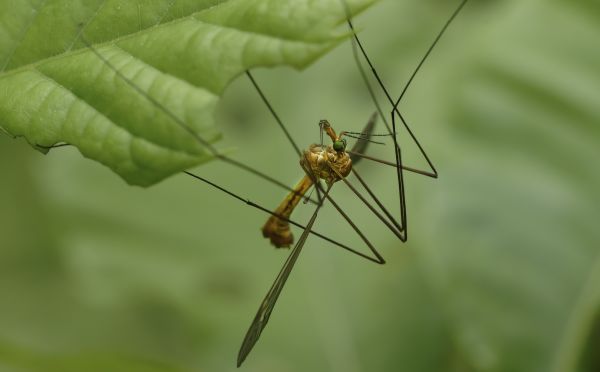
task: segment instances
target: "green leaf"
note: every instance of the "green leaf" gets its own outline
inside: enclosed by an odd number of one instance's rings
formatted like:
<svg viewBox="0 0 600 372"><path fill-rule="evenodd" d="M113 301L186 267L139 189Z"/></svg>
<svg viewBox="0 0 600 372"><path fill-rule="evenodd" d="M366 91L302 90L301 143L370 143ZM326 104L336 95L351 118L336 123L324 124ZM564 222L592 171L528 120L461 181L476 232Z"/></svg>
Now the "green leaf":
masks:
<svg viewBox="0 0 600 372"><path fill-rule="evenodd" d="M29 2L0 1L0 25L5 31L0 38L0 127L14 137L22 136L42 152L61 141L76 146L84 156L108 166L131 184L149 186L175 173L211 159L219 151L208 145L220 138L214 127L213 112L224 90L231 81L246 70L261 66L289 65L299 69L304 68L344 39L336 29L345 18L345 11L340 0L309 1L305 0L156 1L152 2L40 0ZM356 0L350 2L352 12L357 12L372 4L375 0ZM184 123L178 123L157 105L157 101ZM99 56L87 47L88 43L93 45ZM123 76L138 88L132 87ZM153 98L148 98L137 89Z"/></svg>

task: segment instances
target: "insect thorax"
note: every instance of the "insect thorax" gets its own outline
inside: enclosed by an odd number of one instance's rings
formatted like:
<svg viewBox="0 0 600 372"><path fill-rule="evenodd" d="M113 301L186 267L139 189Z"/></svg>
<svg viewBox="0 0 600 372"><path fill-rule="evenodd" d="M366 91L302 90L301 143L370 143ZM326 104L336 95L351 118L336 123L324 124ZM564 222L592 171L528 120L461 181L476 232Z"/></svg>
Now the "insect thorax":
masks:
<svg viewBox="0 0 600 372"><path fill-rule="evenodd" d="M325 181L329 186L341 179L341 176L345 177L348 176L352 168L352 162L349 155L344 151L339 152L335 151L331 145L326 146L317 144L312 144L309 149L304 151L304 155L300 160L301 165L306 171L310 170L314 176Z"/></svg>

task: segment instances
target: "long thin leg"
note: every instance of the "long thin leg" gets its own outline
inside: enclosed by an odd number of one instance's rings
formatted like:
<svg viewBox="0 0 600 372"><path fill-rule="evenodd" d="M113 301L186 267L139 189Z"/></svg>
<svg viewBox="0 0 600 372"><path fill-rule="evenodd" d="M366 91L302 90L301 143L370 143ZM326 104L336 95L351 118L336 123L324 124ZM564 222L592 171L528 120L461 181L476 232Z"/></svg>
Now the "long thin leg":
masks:
<svg viewBox="0 0 600 372"><path fill-rule="evenodd" d="M393 223L395 228L390 226L358 192L352 185L348 183L347 178L341 177L349 187L386 225L401 241L406 241L405 216L403 184L403 179L400 187L401 203L401 221L397 222L391 214L379 200L356 170L356 165L359 160L363 158L389 165L402 169L418 172L420 171L408 167L402 166L401 161L394 163L378 159L364 154L368 145L367 142L358 141L353 147L351 151L347 151L350 155L353 162L353 166L352 171L362 185L386 216L389 222ZM371 135L374 128L377 113L374 113L362 132L369 136Z"/></svg>
<svg viewBox="0 0 600 372"><path fill-rule="evenodd" d="M225 156L220 156L217 158L240 169L244 170L261 178L288 191L292 192L296 191L291 187L287 186L287 185L264 173L250 166L238 161ZM314 204L318 204L318 202L308 197L305 200Z"/></svg>
<svg viewBox="0 0 600 372"><path fill-rule="evenodd" d="M268 100L255 79L249 70L247 70L246 73L252 84L265 104L276 121L281 130L283 131L286 137L296 152L298 157L300 157L302 153L299 147L292 137L288 130L285 126L280 118L275 111L273 107Z"/></svg>
<svg viewBox="0 0 600 372"><path fill-rule="evenodd" d="M398 105L417 74L449 26L466 4L467 0L463 0L438 34L417 66L406 83L398 100L394 102L368 55L357 34L352 23L351 14L345 0L341 0L346 12L349 27L353 35L352 44L353 55L358 69L373 101L378 111L382 116L388 132L393 138L395 150L395 164L390 164L396 167L397 171L399 200L400 198L401 225L404 229L405 234L403 238L407 239L407 222L405 190L402 170L406 168L411 171L435 178L438 178L438 173L429 157L404 118L398 109ZM432 172L424 171L410 167L405 167L402 165L401 150L397 141L397 133L395 119L396 113L400 118L405 128L427 162ZM383 113L378 101L360 61L358 54L359 50L370 68L373 75L386 97L388 101L393 107L391 112L392 122L392 127L391 129ZM377 161L377 159L368 157L366 158Z"/></svg>
<svg viewBox="0 0 600 372"><path fill-rule="evenodd" d="M359 182L367 192L370 196L384 213L390 222L392 222L396 227L401 232L405 230L401 223L398 223L387 209L379 199L374 193L355 168L353 168L352 172Z"/></svg>
<svg viewBox="0 0 600 372"><path fill-rule="evenodd" d="M183 173L209 185L214 188L219 190L232 197L252 207L274 216L276 216L299 228L306 229L306 226L302 225L295 221L275 213L264 207L248 199L246 199L219 185L203 177L188 171L184 171ZM371 257L344 244L324 235L313 230L310 230L310 233L328 242L354 254L373 262L377 263L381 263L380 255L377 253L375 258ZM36 145L42 148L49 149L71 146L71 145L67 143L58 144L51 146Z"/></svg>
<svg viewBox="0 0 600 372"><path fill-rule="evenodd" d="M299 157L303 155L302 154L299 147L282 121L279 116L276 112L268 99L249 70L247 70L246 74L250 80L253 86L272 115L279 127L283 132L287 139L294 149ZM319 201L322 199L320 187L315 187L317 193L317 197ZM321 127L320 135L322 144L323 133ZM314 183L319 182L313 179ZM308 197L307 200L313 200ZM311 176L310 172L308 173L310 177Z"/></svg>
<svg viewBox="0 0 600 372"><path fill-rule="evenodd" d="M223 187L203 177L188 171L184 171L183 173L227 194L234 199L241 201L243 203L268 214L276 216L286 221L291 224L304 230L306 226L285 217L281 215L277 214L266 208L248 199L246 199ZM321 239L360 257L375 263L382 264L381 259L378 253L375 254L376 258L371 257L359 251L314 230L310 230L310 233ZM50 149L73 146L67 143L63 143L51 146L35 145L41 148ZM362 234L359 230L358 234ZM367 245L371 247L369 242Z"/></svg>
<svg viewBox="0 0 600 372"><path fill-rule="evenodd" d="M260 171L250 166L221 154L212 144L201 137L181 119L161 103L134 83L128 78L94 47L89 43L85 37L81 35L82 42L107 66L114 71L116 75L136 91L136 92L144 97L170 118L180 127L187 132L198 142L202 145L216 158L257 176L277 186L292 192L292 188ZM313 199L309 201L316 203Z"/></svg>
<svg viewBox="0 0 600 372"><path fill-rule="evenodd" d="M376 258L377 259L370 259L370 260L379 264L385 264L385 260L363 233L352 220L338 204L333 199L329 194L325 196L338 212L346 221L352 229L356 232ZM314 184L318 191L322 187L320 183ZM367 125L365 129L367 129L374 124L370 121ZM306 174L312 175L308 169L305 169ZM367 148L365 147L363 150Z"/></svg>
<svg viewBox="0 0 600 372"><path fill-rule="evenodd" d="M394 105L394 102L373 64L369 58L357 34L355 33L354 28L350 20L349 21L349 26L354 34L352 41L353 54L357 68L358 68L364 83L368 90L372 100L376 106L378 111L381 112L382 110L370 82L369 81L358 56L358 49L361 52L367 63L370 67L372 73L386 97L390 105ZM437 178L437 171L420 143L397 108L396 106L393 110L400 116L405 127L411 137L428 163L431 171L421 171L420 173L433 178ZM395 136L396 134L392 129L384 114L381 113L386 128L390 134Z"/></svg>
<svg viewBox="0 0 600 372"><path fill-rule="evenodd" d="M269 176L245 164L222 155L208 142L203 139L188 127L187 124L180 119L163 105L136 85L125 76L109 61L92 46L82 37L83 40L92 51L123 80L140 94L144 96L185 130L189 132L196 140L205 146L216 158L256 175L287 190L291 190L291 188ZM336 242L329 238L323 236L324 239L362 257L378 263L384 263L383 259L370 243L346 215L338 206L339 211L366 243L369 248L375 255L378 259L374 259L340 243ZM251 74L248 74L255 87L275 118L282 128L294 146L294 142L281 121L253 78ZM258 207L258 209L265 209L249 201L247 204ZM370 120L365 129L372 128L373 124ZM291 224L300 225L291 220ZM320 187L317 187L317 192L320 193ZM357 152L364 151L364 148ZM214 184L206 182L214 186Z"/></svg>
<svg viewBox="0 0 600 372"><path fill-rule="evenodd" d="M396 134L397 132L395 123L394 114L392 111L392 121L393 137L395 154L396 164L399 164L401 166L396 168L397 181L399 192L399 201L401 217L400 217L402 226L404 227L404 241L408 240L408 228L407 213L406 211L407 207L406 203L405 190L402 166L401 148L398 144Z"/></svg>
<svg viewBox="0 0 600 372"><path fill-rule="evenodd" d="M352 170L361 184L367 191L371 197L386 216L382 216L377 210L352 184L348 179L340 174L336 169L330 165L330 169L337 174L338 178L342 180L350 189L371 211L382 222L402 241L406 241L406 232L404 226L404 220L398 223L384 205L379 200L358 173L355 166L361 158L357 157L353 162ZM372 135L372 132L375 125L375 121L377 117L377 112L370 118L362 132L368 137ZM340 208L338 211L361 237L369 247L373 251L374 249L354 224ZM360 152L366 151L369 142L359 142L354 145L353 150L360 151L354 153L357 155L362 155ZM401 197L401 208L403 209L401 213L401 218L405 218L406 214L403 208L404 199ZM402 167L396 167L397 172L401 172ZM381 258L375 250L373 253L377 256ZM403 192L403 182L401 182L402 187L401 189Z"/></svg>
<svg viewBox="0 0 600 372"><path fill-rule="evenodd" d="M306 241L320 209L324 205L321 201L317 206L303 233L300 237L274 282L258 309L257 313L246 334L238 354L237 363L238 368L242 364L258 340L262 332L267 324L279 296L291 272ZM331 188L329 185L324 195L327 197Z"/></svg>
<svg viewBox="0 0 600 372"><path fill-rule="evenodd" d="M358 49L370 68L373 75L389 102L393 107L392 111L396 113L401 119L404 126L424 157L432 171L433 172L422 171L417 173L423 174L437 179L438 174L432 162L408 125L405 119L399 111L397 107L399 103L404 96L414 79L447 29L464 7L468 0L463 0L456 9L440 31L417 66L404 86L399 98L394 102L373 64L354 29L348 7L343 0L347 14L348 24L353 35L352 45L354 58L364 82L368 89L372 99L378 110L383 117L384 122L389 132L390 130L389 125L385 117L381 112L380 106L358 57Z"/></svg>
<svg viewBox="0 0 600 372"><path fill-rule="evenodd" d="M384 259L371 243L350 218L334 200L330 195L325 196L338 212L347 222L360 237L370 250L376 257L377 259L371 261L381 264L386 264Z"/></svg>
<svg viewBox="0 0 600 372"><path fill-rule="evenodd" d="M184 173L210 186L223 192L233 198L240 201L245 204L268 214L275 216L284 220L291 224L304 230L306 226L301 224L282 215L276 213L248 199L246 199L219 185L203 177L193 173L186 171ZM349 252L376 263L381 263L378 259L370 257L361 252L316 231L310 229L310 233L324 240Z"/></svg>
<svg viewBox="0 0 600 372"><path fill-rule="evenodd" d="M466 4L468 0L463 0L459 5L451 16L442 28L438 33L435 39L411 75L409 79L405 85L399 97L396 101L394 105L395 110L404 96L411 84L417 74L435 47L450 25L462 10Z"/></svg>
<svg viewBox="0 0 600 372"><path fill-rule="evenodd" d="M383 223L402 241L406 241L406 228L402 225L402 221L399 225L388 211L384 208L382 204L368 188L370 194L376 201L377 205L381 207L385 211L384 213L388 216L389 220L380 213L377 210L351 183L348 179L338 172L334 167L330 166L330 169L336 173L337 175L348 187L379 220Z"/></svg>
<svg viewBox="0 0 600 372"><path fill-rule="evenodd" d="M345 212L333 199L330 195L325 196L338 212L346 221L352 229L356 232L376 258L377 259L373 259L368 256L371 261L381 264L385 264L385 260L363 233ZM371 134L374 128L377 113L374 113L363 129L362 133ZM353 147L353 150L358 154L367 150L368 143L357 142ZM319 183L314 187L319 191L321 187ZM306 174L311 174L306 168L305 170ZM321 127L321 136L323 132L323 127ZM352 160L357 162L361 159L359 157L358 160ZM395 222L393 218L389 219Z"/></svg>
<svg viewBox="0 0 600 372"><path fill-rule="evenodd" d="M373 157L365 154L357 153L353 151L347 151L347 153L357 158L362 158L366 159L386 165L388 165L396 168L400 167L400 168L409 172L415 173L427 176L431 176L429 172L410 167L403 165L398 166L396 163ZM354 159L353 164L357 162Z"/></svg>

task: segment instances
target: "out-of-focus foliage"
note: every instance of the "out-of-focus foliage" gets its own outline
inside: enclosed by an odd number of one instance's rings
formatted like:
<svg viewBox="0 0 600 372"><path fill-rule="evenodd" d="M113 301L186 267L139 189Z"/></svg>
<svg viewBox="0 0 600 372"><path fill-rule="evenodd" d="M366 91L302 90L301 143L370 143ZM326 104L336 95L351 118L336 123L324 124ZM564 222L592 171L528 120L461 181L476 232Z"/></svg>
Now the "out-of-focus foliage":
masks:
<svg viewBox="0 0 600 372"><path fill-rule="evenodd" d="M600 158L600 48L600 7L595 1L509 0L470 2L420 73L400 107L441 172L438 181L407 174L410 241L402 245L366 214L341 186L333 193L387 257L387 266L366 263L315 239L310 239L259 343L242 368L248 371L387 371L594 372L599 370L600 236L598 229L600 176L595 161ZM32 152L25 142L0 136L0 234L0 371L234 371L237 348L258 305L287 253L272 250L259 234L265 215L181 175L147 190L128 186L109 171L66 148L43 156ZM288 69L256 70L256 77L300 144L318 140L317 121L327 117L336 128L359 130L374 111L351 58L350 45L344 45L301 74ZM387 1L383 1L356 21L368 51L393 94L398 94L404 81L456 4L448 1ZM246 79L239 79L227 91L219 111L226 146L236 147L235 156L293 184L301 173L294 154ZM215 162L197 169L200 173L268 207L275 207L283 192L225 164ZM364 162L359 165L374 186L393 207L393 171ZM359 243L332 210L327 208L317 220L317 227L355 245ZM401 135L406 163L424 165L412 144ZM390 147L372 146L374 154L391 157ZM311 208L305 207L296 217L305 220Z"/></svg>

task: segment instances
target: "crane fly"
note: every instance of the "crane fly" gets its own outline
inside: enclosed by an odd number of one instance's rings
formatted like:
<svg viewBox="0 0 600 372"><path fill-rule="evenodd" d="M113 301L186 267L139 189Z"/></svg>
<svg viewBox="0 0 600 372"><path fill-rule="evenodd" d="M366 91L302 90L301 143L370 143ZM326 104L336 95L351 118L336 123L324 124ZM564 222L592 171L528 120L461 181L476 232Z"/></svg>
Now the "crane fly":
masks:
<svg viewBox="0 0 600 372"><path fill-rule="evenodd" d="M336 182L348 176L353 167L351 157L346 151L347 142L343 137L350 134L346 132L341 132L339 137L326 119L319 123L321 131L325 131L332 141L332 145L314 144L305 150L300 160L300 165L306 174L282 202L262 228L263 237L268 238L276 248L289 247L293 242L293 238L288 221L293 211L301 199L316 182L323 179L329 188ZM374 125L376 116L374 115L366 127L364 134L369 137L371 129ZM358 138L362 140L371 141L368 139Z"/></svg>
<svg viewBox="0 0 600 372"><path fill-rule="evenodd" d="M439 175L432 162L419 142L398 107L417 74L448 27L464 7L468 0L462 0L443 26L413 71L397 99L393 98L374 66L354 28L345 0L340 0L345 9L351 40L353 58L375 107L376 111L361 132L341 131L338 135L327 120L320 121L321 140L302 152L290 134L250 71L246 71L246 75L299 157L300 166L305 175L295 187L291 187L269 175L249 165L222 154L210 143L197 134L180 118L128 78L101 53L86 40L84 32L80 32L80 39L116 76L124 81L138 94L142 95L179 126L190 134L218 160L254 175L285 190L289 193L274 211L239 195L228 189L190 171L182 172L212 187L247 205L270 215L262 230L263 234L276 248L293 247L283 266L261 304L246 334L238 354L237 367L242 364L258 340L270 317L279 296L309 236L313 235L347 251L378 264L384 264L385 260L340 205L331 197L330 192L335 183L343 182L367 208L403 243L408 239L408 232L404 180L404 171L436 179ZM398 221L379 199L360 175L355 166L363 159L395 168L395 175L398 192L400 215ZM313 229L318 213L326 202L330 203L367 246L372 255L366 254ZM423 170L403 164L401 148L398 142L397 119L415 144L431 169ZM394 151L394 161L383 160L366 154L367 144L373 142L376 136L386 136L392 139ZM294 221L291 217L293 211L302 199L316 206L308 222L304 224ZM389 112L389 121L378 101L361 58L367 65L379 88L392 108ZM386 130L385 134L374 134L373 129L378 117L382 119ZM290 225L302 228L302 233L295 244ZM350 175L354 176L369 197L364 195L348 179ZM348 151L346 137L358 140ZM323 144L323 132L330 138L331 144ZM316 190L317 198L306 195L310 189ZM49 147L53 148L68 145L63 143Z"/></svg>
<svg viewBox="0 0 600 372"><path fill-rule="evenodd" d="M398 109L399 104L417 74L448 27L464 7L468 0L463 0L442 28L408 80L397 100L393 100L369 57L355 30L346 4L347 23L352 33L352 46L353 56L362 78L394 144L395 163L375 158L364 154L368 142L371 138L376 116L374 115L358 137L359 141L351 151L346 152L346 142L342 139L344 131L338 137L327 120L321 121L321 137L324 130L333 143L325 148L321 145L314 144L302 155L300 163L305 173L304 177L284 200L262 228L263 236L270 239L271 243L277 247L289 247L294 240L289 230L289 217L302 196L312 186L323 193L323 197L319 196L319 202L302 234L295 245L261 304L245 336L238 354L237 366L240 367L258 340L268 322L277 300L293 268L315 222L317 215L325 200L329 201L349 224L373 253L374 257L359 255L379 264L385 263L384 259L347 215L329 194L334 182L343 181L362 202L403 242L408 239L403 171L408 171L437 179L438 174L432 162ZM352 165L353 159L355 164L362 158L392 166L396 169L400 208L400 222L396 221ZM402 165L401 150L397 140L396 115L400 118L401 122L429 165L430 172ZM379 86L392 106L391 115L392 127L388 123L359 58L359 52L364 58ZM354 175L378 207L385 214L385 218L346 178L350 173ZM298 148L249 72L248 74L257 90L297 152ZM327 188L323 191L319 183L321 179L325 181Z"/></svg>

